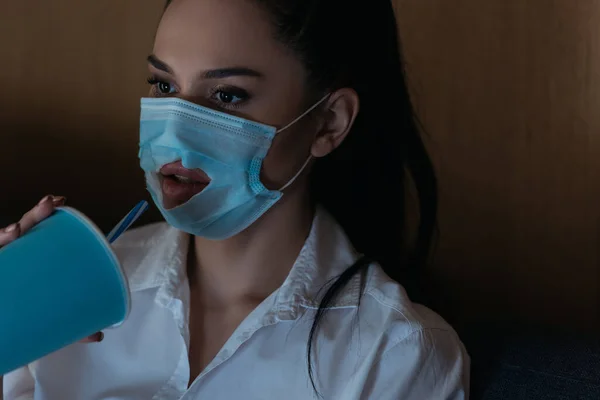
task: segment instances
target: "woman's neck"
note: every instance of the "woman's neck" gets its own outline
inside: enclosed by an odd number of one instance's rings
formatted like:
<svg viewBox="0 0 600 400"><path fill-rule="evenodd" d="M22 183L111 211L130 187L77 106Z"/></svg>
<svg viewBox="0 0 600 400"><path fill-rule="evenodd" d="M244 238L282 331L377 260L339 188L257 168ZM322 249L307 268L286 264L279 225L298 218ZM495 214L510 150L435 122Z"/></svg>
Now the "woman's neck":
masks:
<svg viewBox="0 0 600 400"><path fill-rule="evenodd" d="M192 290L197 290L199 295L213 305L219 304L223 305L249 301L260 303L283 283L303 246L311 228L314 212L307 191L300 187L285 194L281 200L249 228L234 237L220 241L211 241L197 236L194 241L192 265L193 272L190 276Z"/></svg>

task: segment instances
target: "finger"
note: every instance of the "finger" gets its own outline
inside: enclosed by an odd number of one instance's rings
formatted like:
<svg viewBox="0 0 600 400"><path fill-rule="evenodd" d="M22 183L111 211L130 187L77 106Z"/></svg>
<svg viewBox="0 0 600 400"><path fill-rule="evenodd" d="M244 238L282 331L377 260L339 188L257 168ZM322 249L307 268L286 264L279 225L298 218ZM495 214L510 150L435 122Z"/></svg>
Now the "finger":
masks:
<svg viewBox="0 0 600 400"><path fill-rule="evenodd" d="M50 195L48 195L41 200L37 205L23 216L20 221L21 233L25 233L34 226L51 215L54 211L55 207L64 204L65 198L63 197L57 197Z"/></svg>
<svg viewBox="0 0 600 400"><path fill-rule="evenodd" d="M2 230L0 230L0 247L4 246L10 243L19 237L21 232L20 223L15 223L17 224L13 224Z"/></svg>
<svg viewBox="0 0 600 400"><path fill-rule="evenodd" d="M86 338L80 341L82 343L88 343L101 342L104 338L104 333L102 332L98 332L93 335L89 336Z"/></svg>
<svg viewBox="0 0 600 400"><path fill-rule="evenodd" d="M66 197L62 196L53 196L53 199L52 199L54 207L59 207L64 206L64 205L66 202Z"/></svg>

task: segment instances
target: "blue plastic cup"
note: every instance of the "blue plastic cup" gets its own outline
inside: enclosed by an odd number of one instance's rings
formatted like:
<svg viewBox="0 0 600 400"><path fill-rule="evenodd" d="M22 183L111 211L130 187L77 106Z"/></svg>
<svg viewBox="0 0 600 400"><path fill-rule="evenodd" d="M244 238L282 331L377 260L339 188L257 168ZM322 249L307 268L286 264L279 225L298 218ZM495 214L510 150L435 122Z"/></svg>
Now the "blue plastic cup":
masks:
<svg viewBox="0 0 600 400"><path fill-rule="evenodd" d="M83 214L71 208L63 207L14 242L0 249L0 376L109 327L119 326L126 318L130 308L130 297L127 279L116 256L101 231Z"/></svg>

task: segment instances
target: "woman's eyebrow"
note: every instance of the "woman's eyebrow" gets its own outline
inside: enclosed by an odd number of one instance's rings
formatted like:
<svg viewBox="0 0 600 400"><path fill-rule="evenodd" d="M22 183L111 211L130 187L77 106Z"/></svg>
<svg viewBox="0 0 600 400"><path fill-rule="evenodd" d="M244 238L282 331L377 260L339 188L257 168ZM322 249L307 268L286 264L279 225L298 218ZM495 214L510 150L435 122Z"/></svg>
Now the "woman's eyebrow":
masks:
<svg viewBox="0 0 600 400"><path fill-rule="evenodd" d="M204 79L222 79L231 77L236 76L246 76L251 77L262 78L263 76L260 72L246 67L229 67L227 68L222 68L211 70L206 71L200 76Z"/></svg>
<svg viewBox="0 0 600 400"><path fill-rule="evenodd" d="M164 62L159 59L154 54L150 54L147 58L148 63L152 65L155 68L170 74L174 74L173 73L170 67Z"/></svg>
<svg viewBox="0 0 600 400"><path fill-rule="evenodd" d="M245 76L249 77L262 78L263 74L257 71L247 67L234 67L220 68L206 71L201 74L199 78L206 79L223 79L236 76ZM173 74L172 69L163 61L153 54L152 54L147 57L148 63L157 69L170 74Z"/></svg>

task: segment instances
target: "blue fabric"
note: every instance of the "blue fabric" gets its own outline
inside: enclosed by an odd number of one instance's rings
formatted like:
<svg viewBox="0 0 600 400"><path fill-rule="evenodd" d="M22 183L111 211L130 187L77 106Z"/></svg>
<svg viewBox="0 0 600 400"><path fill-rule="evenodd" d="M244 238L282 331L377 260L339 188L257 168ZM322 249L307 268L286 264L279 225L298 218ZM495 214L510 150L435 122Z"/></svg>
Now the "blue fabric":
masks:
<svg viewBox="0 0 600 400"><path fill-rule="evenodd" d="M228 238L247 228L281 198L282 192L267 189L260 181L261 164L266 156L276 132L276 128L239 118L176 98L144 98L141 102L140 131L140 165L145 172L149 191L157 207L170 225L191 234L216 240ZM180 160L185 168L203 170L211 180L207 187L183 204L167 210L164 205L160 180L158 173L163 166Z"/></svg>
<svg viewBox="0 0 600 400"><path fill-rule="evenodd" d="M471 340L467 345L472 357L472 399L496 400L600 400L600 340L555 333L549 333L545 330L534 331L523 329L520 333L500 334L493 338ZM478 335L484 335L486 331L479 329Z"/></svg>

